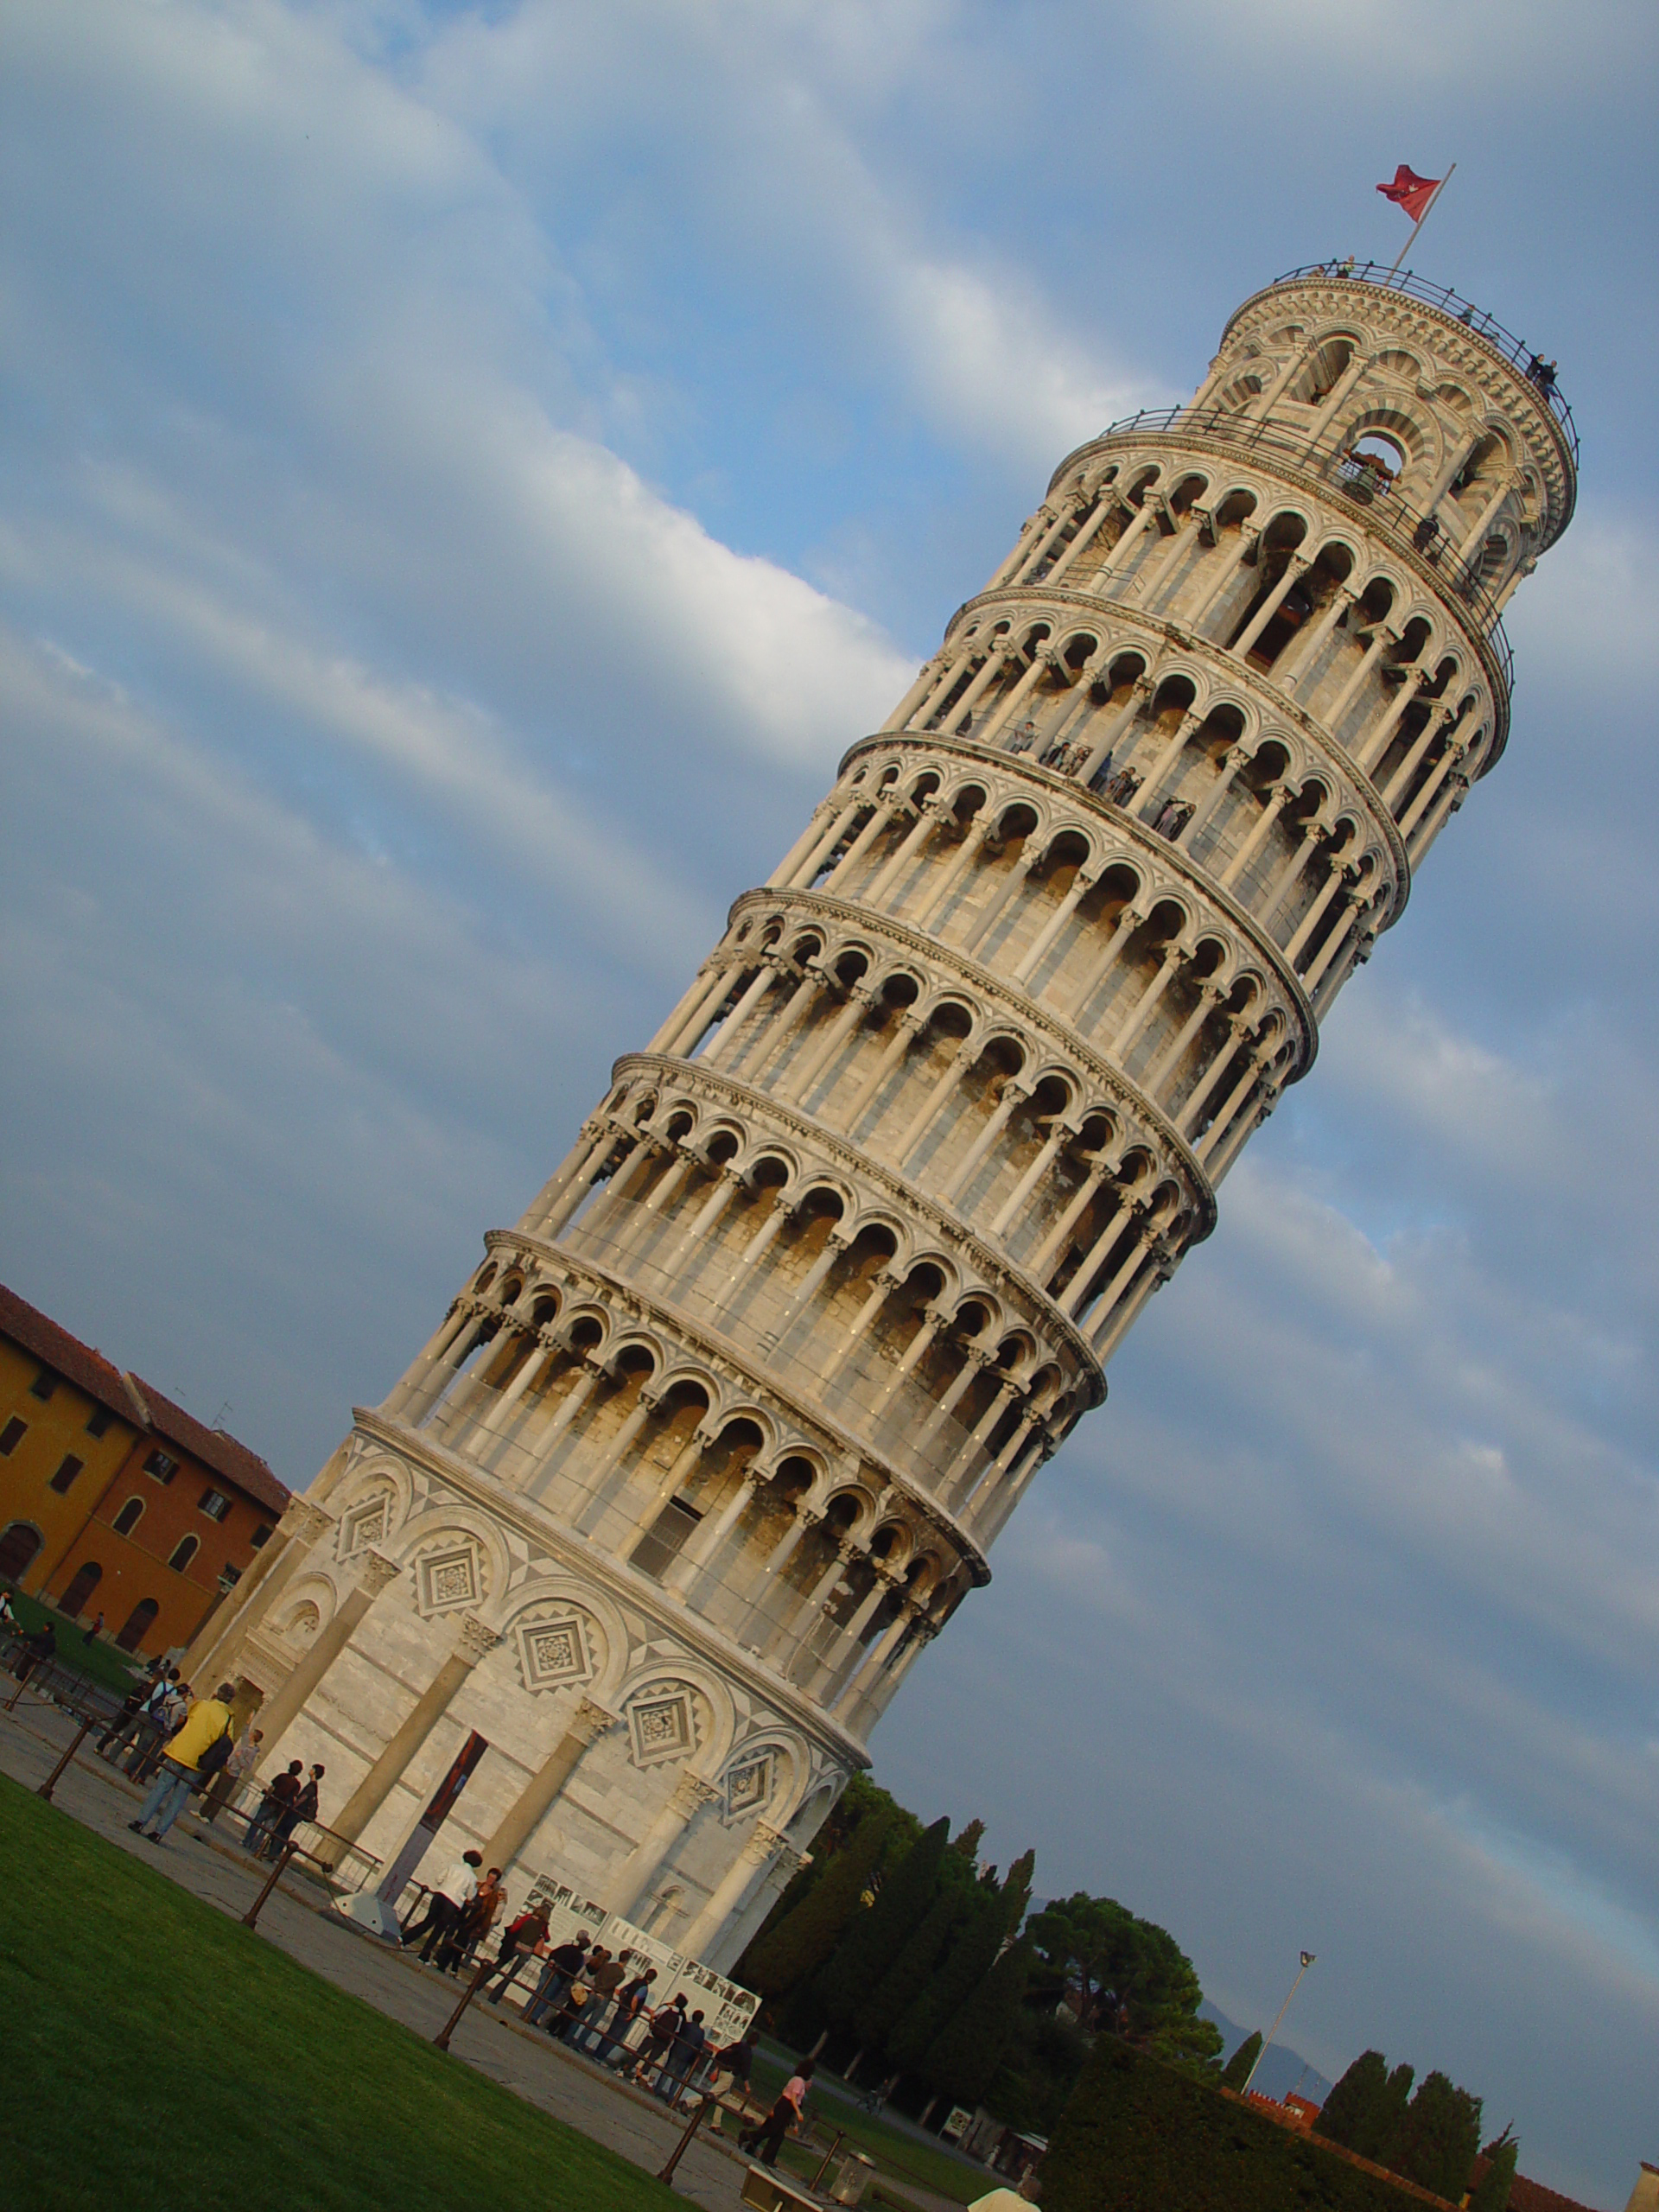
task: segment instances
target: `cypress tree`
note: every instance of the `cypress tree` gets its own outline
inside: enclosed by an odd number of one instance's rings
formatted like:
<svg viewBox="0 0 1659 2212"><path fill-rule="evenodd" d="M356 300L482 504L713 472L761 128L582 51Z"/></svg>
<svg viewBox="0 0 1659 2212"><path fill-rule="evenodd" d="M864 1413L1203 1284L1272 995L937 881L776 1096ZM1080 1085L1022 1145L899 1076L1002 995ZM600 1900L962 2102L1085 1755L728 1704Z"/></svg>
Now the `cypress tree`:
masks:
<svg viewBox="0 0 1659 2212"><path fill-rule="evenodd" d="M1375 2050L1367 2050L1349 2066L1334 2087L1314 2125L1315 2131L1338 2145L1358 2152L1362 2134L1369 2139L1381 2133L1380 2116L1388 2095L1388 2069L1384 2055Z"/></svg>
<svg viewBox="0 0 1659 2212"><path fill-rule="evenodd" d="M887 1834L887 1820L879 1807L866 1812L842 1847L834 1855L818 1883L791 1913L756 1937L734 1971L739 1980L764 1996L778 1996L793 1990L830 1957L849 1920L859 1910L862 1894Z"/></svg>
<svg viewBox="0 0 1659 2212"><path fill-rule="evenodd" d="M1005 1936L1005 1908L1000 1893L988 1893L976 1888L963 1901L949 1953L929 1982L912 1992L913 1999L890 2034L887 2049L893 2065L906 2072L923 2069L935 2038L969 2001L993 1966Z"/></svg>
<svg viewBox="0 0 1659 2212"><path fill-rule="evenodd" d="M934 1823L890 1872L871 1907L850 1918L832 1955L815 1979L811 1993L817 2010L833 2029L849 2029L867 1994L928 1910L938 1884L940 1865L948 1842L949 1821L943 1818Z"/></svg>
<svg viewBox="0 0 1659 2212"><path fill-rule="evenodd" d="M1014 1861L1001 1886L1001 1893L1005 1904L1004 1923L1006 1932L1011 1936L1018 1934L1029 1907L1034 1878L1035 1849L1028 1850Z"/></svg>
<svg viewBox="0 0 1659 2212"><path fill-rule="evenodd" d="M960 1920L969 1907L963 1893L955 1885L942 1884L929 1910L900 1948L891 1967L876 1983L855 2015L854 2030L861 2050L874 2050L890 2054L893 2031L914 2005L936 1984L938 1968Z"/></svg>
<svg viewBox="0 0 1659 2212"><path fill-rule="evenodd" d="M996 2078L1019 2016L1033 1955L1029 1946L1015 1942L1005 1950L965 2005L948 2021L925 2056L921 2069L931 2086L963 2106L980 2104Z"/></svg>
<svg viewBox="0 0 1659 2212"><path fill-rule="evenodd" d="M1242 2093L1262 2047L1263 2040L1262 2031L1252 2031L1244 2038L1222 2070L1220 2079L1223 2085ZM1345 2140L1324 2126L1321 2113L1321 2131L1333 2140Z"/></svg>
<svg viewBox="0 0 1659 2212"><path fill-rule="evenodd" d="M1404 2063L1391 2071L1376 2117L1374 2131L1368 2132L1353 2147L1378 2164L1392 2167L1408 2110L1414 2069Z"/></svg>
<svg viewBox="0 0 1659 2212"><path fill-rule="evenodd" d="M1438 2070L1431 2072L1418 2088L1384 2163L1406 2179L1454 2202L1461 2199L1480 2140L1480 2103Z"/></svg>
<svg viewBox="0 0 1659 2212"><path fill-rule="evenodd" d="M984 1836L985 1824L982 1819L975 1818L968 1822L950 1845L950 1851L969 1861L970 1865L976 1860L979 1845Z"/></svg>
<svg viewBox="0 0 1659 2212"><path fill-rule="evenodd" d="M1504 2134L1485 2147L1486 2169L1471 2196L1469 2212L1507 2212L1518 2161L1518 2142L1514 2139L1510 2128L1506 2127Z"/></svg>

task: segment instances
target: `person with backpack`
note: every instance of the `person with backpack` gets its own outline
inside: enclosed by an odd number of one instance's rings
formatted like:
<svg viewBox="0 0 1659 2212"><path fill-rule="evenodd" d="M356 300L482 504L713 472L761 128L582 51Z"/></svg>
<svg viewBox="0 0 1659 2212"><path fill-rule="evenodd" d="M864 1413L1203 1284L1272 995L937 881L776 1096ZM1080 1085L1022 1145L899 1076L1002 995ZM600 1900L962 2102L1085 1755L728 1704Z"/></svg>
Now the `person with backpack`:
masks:
<svg viewBox="0 0 1659 2212"><path fill-rule="evenodd" d="M614 2069L625 2066L632 2058L626 2039L637 2018L647 2009L658 1971L655 1967L645 1967L619 1988L609 2019L602 2024L596 2019L588 2032L594 2038L594 2055L605 2064Z"/></svg>
<svg viewBox="0 0 1659 2212"><path fill-rule="evenodd" d="M160 1763L164 1745L184 1723L194 1699L192 1686L180 1681L175 1672L157 1698L145 1707L138 1746L126 1764L125 1771L130 1778L142 1783L149 1781Z"/></svg>
<svg viewBox="0 0 1659 2212"><path fill-rule="evenodd" d="M684 2023L686 1999L682 1991L654 2014L633 2064L624 2069L625 2076L643 2087L650 2087L646 2075L661 2070L668 2051Z"/></svg>
<svg viewBox="0 0 1659 2212"><path fill-rule="evenodd" d="M704 2012L696 2009L687 2018L683 2012L674 2037L669 2056L658 2081L657 2090L671 2107L677 2104L688 2082L699 2069L707 2047L707 2036L703 2026Z"/></svg>
<svg viewBox="0 0 1659 2212"><path fill-rule="evenodd" d="M592 1938L584 1932L560 1944L549 1954L536 1988L523 2014L525 2025L542 2026L548 2014L560 2010L572 1984L586 1970Z"/></svg>
<svg viewBox="0 0 1659 2212"><path fill-rule="evenodd" d="M526 1959L534 1955L548 1937L550 1923L546 1904L539 1902L524 1909L504 1929L493 1968L483 1986L483 1993L492 2004L499 2004Z"/></svg>
<svg viewBox="0 0 1659 2212"><path fill-rule="evenodd" d="M235 1694L233 1685L222 1682L213 1697L195 1701L178 1732L168 1740L160 1759L160 1771L131 1829L159 1846L194 1789L205 1785L224 1764L235 1742L231 1732L231 1706Z"/></svg>
<svg viewBox="0 0 1659 2212"><path fill-rule="evenodd" d="M169 1671L157 1664L128 1692L120 1711L99 1739L95 1748L98 1754L112 1761L135 1740L144 1723L147 1708L162 1698L170 1679Z"/></svg>

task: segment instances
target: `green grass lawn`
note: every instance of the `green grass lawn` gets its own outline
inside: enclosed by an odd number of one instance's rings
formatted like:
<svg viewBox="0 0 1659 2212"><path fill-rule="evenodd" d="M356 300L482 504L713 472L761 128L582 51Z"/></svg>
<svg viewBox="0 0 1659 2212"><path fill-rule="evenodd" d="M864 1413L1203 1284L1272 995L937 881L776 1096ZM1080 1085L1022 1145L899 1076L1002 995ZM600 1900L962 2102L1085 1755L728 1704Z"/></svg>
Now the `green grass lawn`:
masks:
<svg viewBox="0 0 1659 2212"><path fill-rule="evenodd" d="M22 1629L30 1633L49 1618L57 1640L59 1664L88 1676L92 1681L124 1698L143 1662L134 1663L111 1643L97 1639L89 1645L84 1642L85 1628L35 1598L12 1589L13 1609ZM0 1683L4 1682L3 1672L0 1672Z"/></svg>
<svg viewBox="0 0 1659 2212"><path fill-rule="evenodd" d="M849 2145L861 2150L875 2160L879 2172L902 2186L906 2181L962 2204L969 2203L1000 2184L980 2170L967 2164L944 2150L919 2141L880 2120L855 2111L856 2088L843 2091L827 2083L814 2093L811 2107L816 2113L816 2134L826 2145L838 2129ZM753 2070L756 2098L773 2101L786 2078L784 2069L762 2056ZM823 2156L822 2148L810 2152L792 2141L786 2141L782 2155L795 2172L812 2171Z"/></svg>
<svg viewBox="0 0 1659 2212"><path fill-rule="evenodd" d="M346 1994L7 1779L0 1777L0 2005L6 2090L0 2109L0 2165L6 2205L72 2212L460 2212L461 2208L518 2206L550 2212L664 2212L682 2199L641 2172Z"/></svg>

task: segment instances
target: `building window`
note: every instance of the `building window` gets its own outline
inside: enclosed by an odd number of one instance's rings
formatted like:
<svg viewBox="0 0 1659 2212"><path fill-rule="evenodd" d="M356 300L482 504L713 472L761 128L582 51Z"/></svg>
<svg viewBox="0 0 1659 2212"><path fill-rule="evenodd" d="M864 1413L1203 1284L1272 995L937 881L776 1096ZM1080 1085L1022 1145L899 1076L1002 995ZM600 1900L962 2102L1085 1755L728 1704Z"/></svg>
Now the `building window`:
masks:
<svg viewBox="0 0 1659 2212"><path fill-rule="evenodd" d="M31 1524L15 1521L8 1526L0 1538L0 1578L16 1583L20 1581L42 1547L43 1538L41 1531Z"/></svg>
<svg viewBox="0 0 1659 2212"><path fill-rule="evenodd" d="M86 1433L95 1438L101 1438L108 1430L114 1418L110 1409L101 1405L94 1407L86 1424Z"/></svg>
<svg viewBox="0 0 1659 2212"><path fill-rule="evenodd" d="M177 1471L180 1462L158 1447L151 1452L143 1463L143 1471L164 1484L170 1483Z"/></svg>
<svg viewBox="0 0 1659 2212"><path fill-rule="evenodd" d="M275 1531L270 1524L260 1524L255 1531L251 1539L251 1548L257 1550L262 1548L270 1539Z"/></svg>
<svg viewBox="0 0 1659 2212"><path fill-rule="evenodd" d="M203 1492L200 1503L200 1510L214 1522L223 1522L230 1510L230 1500L213 1488L209 1488Z"/></svg>
<svg viewBox="0 0 1659 2212"><path fill-rule="evenodd" d="M140 1520L144 1510L143 1500L133 1497L124 1503L117 1516L113 1524L117 1533L124 1536L130 1535Z"/></svg>
<svg viewBox="0 0 1659 2212"><path fill-rule="evenodd" d="M59 1603L59 1610L69 1619L78 1621L86 1611L93 1592L101 1579L103 1569L99 1562L86 1562L79 1567Z"/></svg>
<svg viewBox="0 0 1659 2212"><path fill-rule="evenodd" d="M67 1493L86 1463L79 1458L72 1454L65 1456L50 1482L50 1488L58 1494Z"/></svg>
<svg viewBox="0 0 1659 2212"><path fill-rule="evenodd" d="M194 1535L186 1535L175 1548L168 1560L169 1568L175 1571L183 1571L194 1558L199 1548L199 1540Z"/></svg>
<svg viewBox="0 0 1659 2212"><path fill-rule="evenodd" d="M662 1510L630 1554L630 1564L653 1580L661 1580L702 1516L695 1510L677 1498Z"/></svg>
<svg viewBox="0 0 1659 2212"><path fill-rule="evenodd" d="M30 1395L43 1402L48 1401L52 1397L57 1386L58 1377L49 1368L42 1367L29 1387Z"/></svg>
<svg viewBox="0 0 1659 2212"><path fill-rule="evenodd" d="M160 1608L157 1601L146 1598L136 1605L116 1640L118 1648L130 1652L138 1649L144 1637L158 1614Z"/></svg>
<svg viewBox="0 0 1659 2212"><path fill-rule="evenodd" d="M7 1421L0 1434L0 1455L10 1456L27 1433L29 1425L26 1421L14 1417Z"/></svg>

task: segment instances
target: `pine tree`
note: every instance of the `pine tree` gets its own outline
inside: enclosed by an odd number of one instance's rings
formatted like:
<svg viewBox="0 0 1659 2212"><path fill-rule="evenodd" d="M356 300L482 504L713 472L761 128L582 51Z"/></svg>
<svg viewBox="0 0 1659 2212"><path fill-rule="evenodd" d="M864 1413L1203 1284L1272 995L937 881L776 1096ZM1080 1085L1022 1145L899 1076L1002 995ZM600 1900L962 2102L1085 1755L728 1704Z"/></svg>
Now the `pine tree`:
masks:
<svg viewBox="0 0 1659 2212"><path fill-rule="evenodd" d="M795 1989L830 1956L849 1920L859 1910L861 1897L887 1837L888 1821L878 1807L866 1812L843 1847L835 1854L819 1881L794 1910L755 1938L735 1970L740 1980L765 1996L778 1996Z"/></svg>
<svg viewBox="0 0 1659 2212"><path fill-rule="evenodd" d="M1242 2042L1223 2069L1220 2078L1224 2086L1242 2093L1262 2048L1262 2032L1257 2030L1250 2032ZM1342 2140L1330 2128L1323 2126L1323 2113L1321 2119L1322 2131L1333 2140Z"/></svg>
<svg viewBox="0 0 1659 2212"><path fill-rule="evenodd" d="M926 2054L920 2069L931 2086L959 2104L972 2107L982 2102L997 2075L1018 2018L1033 1956L1030 1946L1016 1942L1005 1950L965 2005L949 2020Z"/></svg>
<svg viewBox="0 0 1659 2212"><path fill-rule="evenodd" d="M889 1873L872 1906L848 1922L838 1944L814 1980L811 1994L817 2012L833 2029L849 2030L870 1989L931 1907L938 1882L940 1865L948 1842L949 1821L942 1818L932 1825Z"/></svg>
<svg viewBox="0 0 1659 2212"><path fill-rule="evenodd" d="M1332 2089L1314 2124L1315 2131L1338 2145L1358 2152L1362 2135L1370 2139L1381 2132L1380 2116L1387 2099L1389 2077L1386 2059L1382 2052L1369 2049L1351 2063Z"/></svg>

